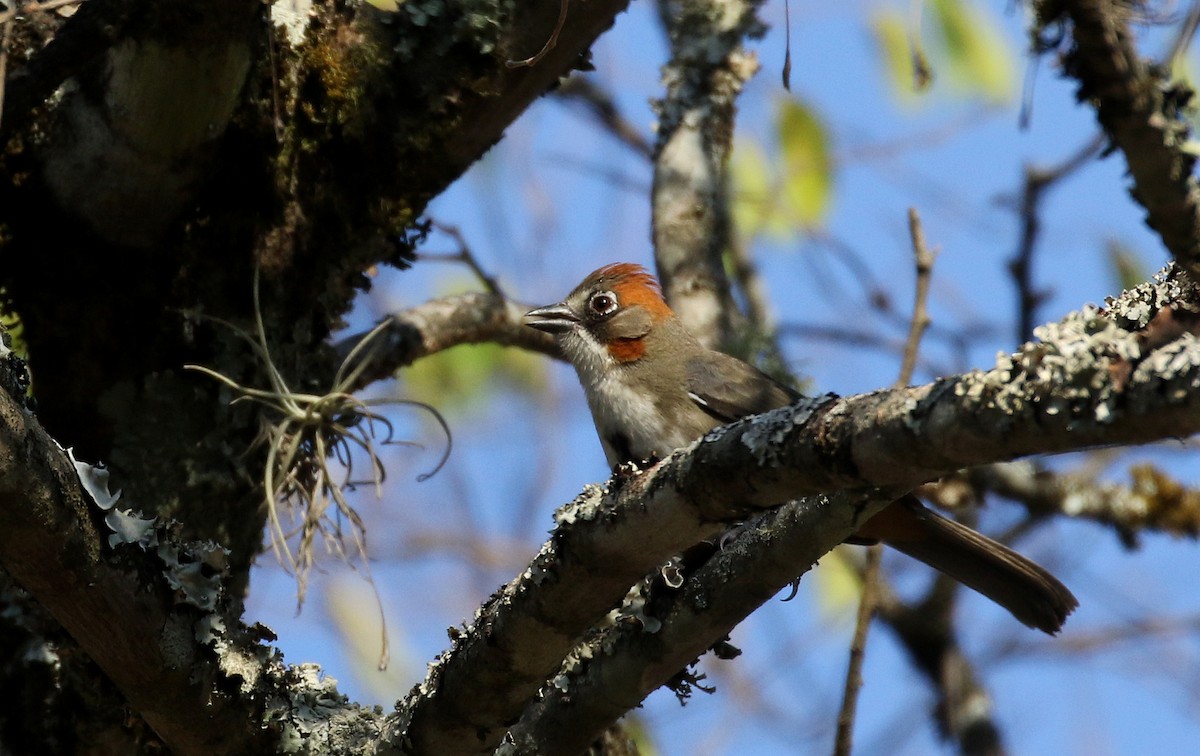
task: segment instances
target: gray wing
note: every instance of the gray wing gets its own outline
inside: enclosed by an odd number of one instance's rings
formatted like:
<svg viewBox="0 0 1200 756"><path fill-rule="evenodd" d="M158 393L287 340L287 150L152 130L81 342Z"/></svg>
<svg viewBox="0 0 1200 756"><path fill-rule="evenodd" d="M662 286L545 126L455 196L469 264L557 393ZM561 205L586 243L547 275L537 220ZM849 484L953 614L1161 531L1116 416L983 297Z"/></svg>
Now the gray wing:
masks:
<svg viewBox="0 0 1200 756"><path fill-rule="evenodd" d="M714 351L690 360L687 365L687 384L689 396L705 411L722 423L728 423L745 416L765 412L791 403L802 397L799 393L779 383L758 369L736 358Z"/></svg>

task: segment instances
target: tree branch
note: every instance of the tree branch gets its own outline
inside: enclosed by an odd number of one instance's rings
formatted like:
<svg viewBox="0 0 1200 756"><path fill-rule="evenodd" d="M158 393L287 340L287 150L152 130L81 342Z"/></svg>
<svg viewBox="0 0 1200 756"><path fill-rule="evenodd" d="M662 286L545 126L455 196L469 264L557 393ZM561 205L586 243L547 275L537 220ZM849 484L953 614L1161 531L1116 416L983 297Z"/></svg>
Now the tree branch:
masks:
<svg viewBox="0 0 1200 756"><path fill-rule="evenodd" d="M5 525L0 531L0 558L8 572L39 600L112 679L131 703L171 747L181 753L201 752L223 737L240 751L264 745L261 734L255 735L244 718L208 685L193 684L189 678L199 670L214 671L212 664L201 663L191 640L191 624L196 616L185 607L173 612L169 591L160 583L157 591L148 591L135 569L115 567L102 552L96 517L80 487L67 456L8 394L0 391L0 507Z"/></svg>
<svg viewBox="0 0 1200 756"><path fill-rule="evenodd" d="M1200 343L1195 338L1198 306L1189 287L1173 277L1129 291L1103 312L1089 308L1039 330L1042 342L1027 344L989 371L976 371L917 387L888 390L842 399L827 396L733 423L676 452L650 471L628 480L618 475L606 490L590 487L559 515L560 526L528 569L492 598L399 710L398 736L425 752L487 752L576 643L576 639L614 607L632 584L653 567L732 521L788 500L830 491L873 489L870 506L855 498L825 509L832 524L819 532L817 549L831 549L889 499L922 483L966 466L1114 443L1134 443L1200 432ZM1185 326L1164 339L1163 313ZM607 690L603 694L630 701L632 692ZM794 576L806 564L792 564Z"/></svg>
<svg viewBox="0 0 1200 756"><path fill-rule="evenodd" d="M390 324L386 332L378 335L362 359L368 363L353 390L357 390L383 378L421 358L461 344L490 343L519 347L560 359L562 355L553 337L523 325L523 315L531 307L510 301L495 293L470 293L436 299L389 316ZM339 358L344 359L367 335L369 331L345 339L334 346Z"/></svg>
<svg viewBox="0 0 1200 756"><path fill-rule="evenodd" d="M964 756L998 756L1004 753L1002 734L993 716L994 709L991 699L959 643L951 617L951 598L957 591L957 586L943 590L934 590L927 600L915 606L906 605L890 592L886 592L879 606L880 616L894 632L914 663L929 680L938 696L937 721L943 736L953 739ZM948 578L938 575L938 583L949 582Z"/></svg>
<svg viewBox="0 0 1200 756"><path fill-rule="evenodd" d="M1131 471L1133 485L1097 483L1093 476L1051 473L1033 462L1022 461L1007 464L978 467L965 472L970 484L980 491L988 491L1023 504L1034 516L1056 514L1091 520L1113 527L1127 545L1133 545L1141 532L1148 530L1157 530L1179 537L1200 537L1200 494L1178 483L1156 468L1148 465L1135 466Z"/></svg>
<svg viewBox="0 0 1200 756"><path fill-rule="evenodd" d="M659 118L652 193L653 239L658 271L667 300L701 342L714 349L728 342L736 309L724 271L723 256L731 241L726 169L734 126L735 100L747 80L759 69L754 55L741 49L745 38L761 36L765 29L756 16L757 0L740 0L732 4L707 0L684 0L674 3L663 1L674 10L663 15L671 41L671 59L662 73L668 91L657 107Z"/></svg>
<svg viewBox="0 0 1200 756"><path fill-rule="evenodd" d="M139 520L138 539L110 532L109 519L90 501L67 455L5 390L0 395L0 563L72 636L175 754L264 753L280 751L286 741L320 740L331 754L361 754L361 743L378 735L380 716L345 702L330 682L319 679L314 667L284 667L280 653L260 643L263 632L226 624L219 595L224 551L214 544L180 544L175 538L178 524Z"/></svg>
<svg viewBox="0 0 1200 756"><path fill-rule="evenodd" d="M228 641L213 620L179 598L180 588L164 585L162 548L141 552L131 546L115 561L100 548L99 516L86 504L67 459L25 411L4 394L0 408L0 561L83 646L173 749L179 752L251 751L274 747L274 736L320 737L334 753L371 741L381 750L401 745L432 753L490 750L587 629L617 604L630 586L659 562L723 528L723 524L797 497L838 489L875 490L820 507L825 514L802 553L831 549L887 500L919 483L965 466L1102 444L1138 443L1200 430L1200 346L1195 337L1198 306L1177 275L1130 290L1104 312L1089 309L1040 330L1043 342L1026 345L991 371L965 374L923 386L850 397L809 400L720 429L644 474L614 480L607 491L592 487L560 514L560 527L530 567L490 601L377 740L383 722L343 702L307 668L284 668L270 649ZM177 567L201 561L180 551L172 557ZM194 639L206 621L210 629L211 646ZM268 733L258 721L265 709L277 725ZM806 556L788 568L794 576L807 566Z"/></svg>
<svg viewBox="0 0 1200 756"><path fill-rule="evenodd" d="M512 754L578 754L594 736L661 686L679 678L680 672L724 638L747 616L814 565L818 559L852 532L853 522L887 505L892 499L840 493L830 497L819 496L793 501L767 514L727 543L677 590L659 590L653 602L647 597L644 611L636 620L627 612L591 636L571 656L550 685L546 686L511 732Z"/></svg>
<svg viewBox="0 0 1200 756"><path fill-rule="evenodd" d="M1052 23L1070 20L1074 45L1064 58L1064 71L1079 81L1078 100L1095 104L1098 121L1114 145L1124 153L1132 180L1131 196L1147 210L1147 224L1160 235L1166 247L1194 282L1200 282L1200 190L1193 175L1194 156L1184 149L1190 132L1183 111L1193 94L1184 82L1169 80L1169 72L1138 57L1128 23L1132 8L1114 0L1065 0L1037 3L1039 32Z"/></svg>

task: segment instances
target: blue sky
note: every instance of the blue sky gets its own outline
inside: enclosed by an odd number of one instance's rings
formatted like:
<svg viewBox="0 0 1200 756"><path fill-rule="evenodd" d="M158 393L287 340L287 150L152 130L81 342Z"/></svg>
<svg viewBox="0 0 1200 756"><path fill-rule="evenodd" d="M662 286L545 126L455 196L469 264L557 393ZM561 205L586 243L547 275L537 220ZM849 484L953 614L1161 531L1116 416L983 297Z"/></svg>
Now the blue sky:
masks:
<svg viewBox="0 0 1200 756"><path fill-rule="evenodd" d="M1020 13L999 2L988 8L1005 32L1017 69L1018 90L1011 103L997 109L937 90L918 106L904 106L893 96L866 19L877 4L792 4L792 95L779 85L784 39L776 29L754 46L764 66L741 100L737 136L770 145L776 100L794 95L816 110L830 131L837 168L834 200L821 234L855 256L902 314L911 307L912 269L905 211L917 206L930 244L938 248L930 306L935 324L952 329L968 324L992 327L961 354L930 338L922 354L929 366L944 372L991 365L997 351L1012 351L1016 296L1005 266L1018 240L1018 218L1005 201L1018 191L1023 163L1055 164L1076 151L1097 130L1092 110L1076 104L1071 83L1059 79L1052 59L1043 60L1033 81L1031 126L1017 126L1025 42ZM297 617L292 580L265 554L253 578L247 619L275 628L288 662L318 661L352 699L387 706L424 675L425 663L448 645L444 629L469 619L478 604L526 563L552 525L551 511L608 473L574 376L565 365L546 365L546 387L535 396L499 385L471 407L446 409L456 437L452 461L433 481L415 482L440 454L438 429L417 413L398 411L398 426L427 447L388 449L389 479L384 498L357 497L369 529L371 561L393 635L393 664L386 676L369 670L377 648L369 632L356 648L346 633L376 617L373 601L360 576L329 557L312 579L309 601ZM1200 634L1132 629L1136 621L1200 616L1200 599L1180 576L1194 573L1198 546L1151 533L1137 552L1124 551L1113 534L1095 525L1054 522L1017 545L1061 576L1083 604L1057 641L1026 630L980 597L964 594L960 613L964 647L978 660L1011 752L1027 754L1135 754L1176 752L1200 740ZM458 226L481 262L514 298L535 304L556 301L590 270L620 259L651 265L648 162L602 132L577 108L547 97L528 111L490 154L429 207L435 220ZM797 601L769 603L737 631L733 641L747 652L735 662L704 665L719 691L680 708L670 693L655 692L641 711L662 754L829 753L851 627L844 608L828 608L834 589L820 567L804 579ZM1167 258L1127 194L1123 157L1114 154L1079 171L1049 193L1034 277L1049 293L1040 313L1046 322L1119 290L1105 247L1112 239L1135 249L1151 272ZM753 249L781 324L855 325L895 335L903 328L872 311L859 277L829 244L799 232L794 238L756 242ZM883 627L874 628L855 739L861 754L946 753L927 715L934 700ZM596 81L614 93L624 116L650 134L665 48L648 4L635 4L595 48ZM819 389L849 394L890 385L899 367L896 354L789 337L782 342L792 367ZM463 268L429 262L405 273L383 271L351 320L358 331L384 313L472 283ZM1193 451L1175 445L1103 460L1102 475L1124 481L1132 459L1151 459L1191 486L1200 476ZM928 572L890 554L900 590L919 590ZM984 513L984 527L994 532L1019 519L1015 506L997 502ZM406 394L402 382L372 387L368 395ZM1099 463L1076 456L1053 461L1061 470ZM775 27L782 21L783 5L771 3L763 15ZM427 251L451 251L452 241L434 236ZM1128 634L1089 651L1091 640ZM1158 34L1143 50L1161 51Z"/></svg>

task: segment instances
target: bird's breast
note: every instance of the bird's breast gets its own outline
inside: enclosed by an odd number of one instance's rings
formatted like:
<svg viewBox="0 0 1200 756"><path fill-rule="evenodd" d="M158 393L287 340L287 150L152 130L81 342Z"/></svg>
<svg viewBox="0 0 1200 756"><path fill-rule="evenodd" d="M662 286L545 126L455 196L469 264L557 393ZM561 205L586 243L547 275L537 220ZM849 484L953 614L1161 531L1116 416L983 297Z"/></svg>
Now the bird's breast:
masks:
<svg viewBox="0 0 1200 756"><path fill-rule="evenodd" d="M613 371L584 386L589 406L609 464L613 466L626 461L640 462L652 458L662 458L677 448L687 445L704 433L711 425L706 419L698 425L692 413L703 415L687 398L685 392L679 391L679 402L648 389L619 372Z"/></svg>

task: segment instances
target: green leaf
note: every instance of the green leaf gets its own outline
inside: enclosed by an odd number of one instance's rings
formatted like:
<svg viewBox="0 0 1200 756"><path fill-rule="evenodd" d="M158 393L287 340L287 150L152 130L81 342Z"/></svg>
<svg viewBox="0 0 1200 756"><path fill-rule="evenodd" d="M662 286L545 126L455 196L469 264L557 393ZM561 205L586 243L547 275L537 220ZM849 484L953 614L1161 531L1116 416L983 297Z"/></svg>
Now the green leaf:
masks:
<svg viewBox="0 0 1200 756"><path fill-rule="evenodd" d="M831 200L833 184L833 163L826 129L813 110L798 100L787 98L778 101L776 117L776 135L780 157L773 160L769 158L760 144L748 139L739 139L731 161L732 211L736 228L748 239L764 234L779 239L791 238L799 228L818 226L825 220Z"/></svg>
<svg viewBox="0 0 1200 756"><path fill-rule="evenodd" d="M776 187L779 179L771 168L761 145L751 139L739 139L732 157L730 172L733 189L732 196L732 213L735 226L747 239L764 234L777 238L787 238L795 231L782 214L778 203Z"/></svg>
<svg viewBox="0 0 1200 756"><path fill-rule="evenodd" d="M1015 90L1015 63L1006 41L994 18L969 0L934 0L931 4L932 17L946 60L948 77L953 85L966 94L980 96L994 103L1001 103L1010 100Z"/></svg>
<svg viewBox="0 0 1200 756"><path fill-rule="evenodd" d="M872 19L872 30L881 54L893 92L903 104L916 103L919 94L926 92L933 80L932 71L923 48L917 40L910 40L904 17L899 13L888 9L881 9L874 12Z"/></svg>
<svg viewBox="0 0 1200 756"><path fill-rule="evenodd" d="M850 562L844 549L836 549L821 559L818 569L814 569L811 574L816 584L815 594L821 614L827 621L853 622L857 606L861 598L862 582L860 575Z"/></svg>
<svg viewBox="0 0 1200 756"><path fill-rule="evenodd" d="M782 198L786 215L802 226L818 226L824 221L831 200L833 180L832 174L833 166L826 129L814 112L796 99L788 98L780 101L776 124L782 159Z"/></svg>
<svg viewBox="0 0 1200 756"><path fill-rule="evenodd" d="M523 390L534 394L545 387L545 360L534 355L517 349L508 349L492 344L459 346L422 359L403 371L399 376L405 383L404 397L422 401L444 411L451 410L468 411L475 408L477 402L498 387Z"/></svg>

